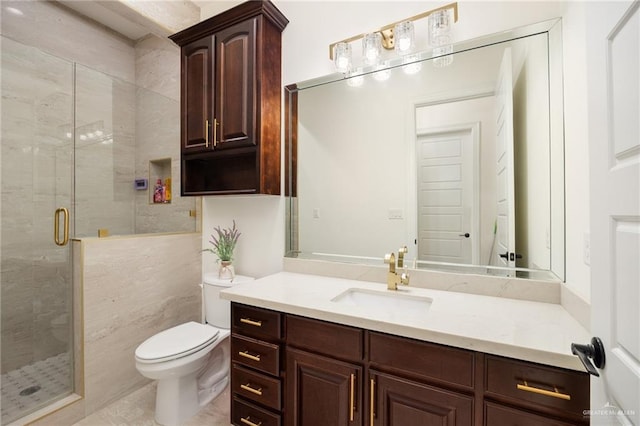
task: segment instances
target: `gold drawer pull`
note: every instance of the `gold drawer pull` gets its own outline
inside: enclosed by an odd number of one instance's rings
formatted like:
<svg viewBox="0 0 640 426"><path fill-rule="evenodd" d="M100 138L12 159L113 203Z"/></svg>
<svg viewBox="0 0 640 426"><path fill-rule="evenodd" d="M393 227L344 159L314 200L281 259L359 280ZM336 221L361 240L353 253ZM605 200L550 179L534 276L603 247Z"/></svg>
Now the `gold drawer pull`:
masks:
<svg viewBox="0 0 640 426"><path fill-rule="evenodd" d="M243 323L259 327L263 326L262 325L262 321L255 321L248 318L242 318L241 317L240 322Z"/></svg>
<svg viewBox="0 0 640 426"><path fill-rule="evenodd" d="M240 419L242 423L243 423L250 426L261 426L262 424L261 420L257 423L255 423L250 420L250 416L245 417L247 418L242 418Z"/></svg>
<svg viewBox="0 0 640 426"><path fill-rule="evenodd" d="M557 387L554 386L554 391L550 391L534 387L528 385L527 381L524 381L524 385L520 384L517 384L517 389L520 390L534 393L566 400L571 400L571 396L567 394L562 393L557 390Z"/></svg>
<svg viewBox="0 0 640 426"><path fill-rule="evenodd" d="M260 396L262 396L262 388L256 389L250 386L250 383L240 385L241 389L242 389L257 395Z"/></svg>
<svg viewBox="0 0 640 426"><path fill-rule="evenodd" d="M242 352L238 352L238 355L249 359L255 361L260 362L260 354L254 355L248 353L248 351L244 351Z"/></svg>
<svg viewBox="0 0 640 426"><path fill-rule="evenodd" d="M374 406L375 408L375 381L372 377L372 379L370 379L370 426L374 426L375 411Z"/></svg>
<svg viewBox="0 0 640 426"><path fill-rule="evenodd" d="M352 422L354 419L354 414L355 406L354 402L355 382L355 374L351 374L350 377L350 403L349 401L350 407L350 413L349 420Z"/></svg>
<svg viewBox="0 0 640 426"><path fill-rule="evenodd" d="M207 118L205 121L205 125L204 129L205 133L205 147L208 148L209 146L209 121Z"/></svg>

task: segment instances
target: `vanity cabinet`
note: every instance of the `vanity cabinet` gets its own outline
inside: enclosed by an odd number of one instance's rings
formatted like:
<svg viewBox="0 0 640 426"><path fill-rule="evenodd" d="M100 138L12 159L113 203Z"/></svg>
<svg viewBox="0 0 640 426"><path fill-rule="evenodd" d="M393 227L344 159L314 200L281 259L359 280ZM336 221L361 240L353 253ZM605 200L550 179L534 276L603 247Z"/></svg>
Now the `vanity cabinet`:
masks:
<svg viewBox="0 0 640 426"><path fill-rule="evenodd" d="M589 376L585 373L487 354L294 315L264 310L234 303L232 310L233 323L232 340L234 375L232 379L232 420L236 425L240 414L248 415L253 424L272 425L264 413L246 414L249 408L275 415L287 426L359 425L364 426L450 425L479 426L540 426L589 425L589 419L582 414L589 408ZM281 398L265 401L243 392L239 384L257 386L264 394L275 387L278 379L283 393ZM260 367L239 353L246 350L250 355L260 354ZM262 324L248 329L247 321ZM268 323L260 314L273 318ZM260 376L269 379L259 382Z"/></svg>
<svg viewBox="0 0 640 426"><path fill-rule="evenodd" d="M244 426L250 425L281 426L283 400L282 369L282 314L272 311L233 303L231 313L232 332L231 337L231 421L233 425Z"/></svg>
<svg viewBox="0 0 640 426"><path fill-rule="evenodd" d="M324 426L328 425L343 426L362 425L364 417L363 392L364 365L363 330L286 314L286 396L286 416L285 425Z"/></svg>
<svg viewBox="0 0 640 426"><path fill-rule="evenodd" d="M238 194L256 193L280 195L281 35L288 21L270 1L256 0L246 2L169 37L181 47L181 192L183 196L193 195Z"/></svg>

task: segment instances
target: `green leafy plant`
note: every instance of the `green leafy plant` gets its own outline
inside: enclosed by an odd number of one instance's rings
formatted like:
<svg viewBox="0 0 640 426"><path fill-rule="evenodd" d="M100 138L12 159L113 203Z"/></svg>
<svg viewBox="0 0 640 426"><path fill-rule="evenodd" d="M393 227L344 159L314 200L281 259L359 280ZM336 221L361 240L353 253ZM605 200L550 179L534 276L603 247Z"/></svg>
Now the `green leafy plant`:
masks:
<svg viewBox="0 0 640 426"><path fill-rule="evenodd" d="M242 234L237 230L235 221L234 219L232 228L221 229L219 226L213 229L217 235L212 234L209 243L214 247L205 249L202 251L207 251L216 255L220 261L232 261L233 257L233 252L239 237Z"/></svg>

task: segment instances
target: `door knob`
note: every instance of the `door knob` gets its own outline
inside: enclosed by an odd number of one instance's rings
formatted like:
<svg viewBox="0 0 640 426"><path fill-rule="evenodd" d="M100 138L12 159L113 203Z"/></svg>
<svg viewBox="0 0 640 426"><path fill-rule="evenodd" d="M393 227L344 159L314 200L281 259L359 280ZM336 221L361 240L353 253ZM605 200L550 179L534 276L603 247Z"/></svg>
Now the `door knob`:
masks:
<svg viewBox="0 0 640 426"><path fill-rule="evenodd" d="M460 234L458 235L462 237L469 238L470 236L470 234L469 233L463 233L465 234Z"/></svg>
<svg viewBox="0 0 640 426"><path fill-rule="evenodd" d="M587 371L592 375L599 376L599 374L596 368L602 369L605 365L605 353L604 346L600 338L596 337L593 337L590 344L581 344L571 343L571 349L573 354L578 356Z"/></svg>
<svg viewBox="0 0 640 426"><path fill-rule="evenodd" d="M499 254L500 257L511 261L515 261L517 259L521 259L523 255L512 252L506 252L502 254Z"/></svg>

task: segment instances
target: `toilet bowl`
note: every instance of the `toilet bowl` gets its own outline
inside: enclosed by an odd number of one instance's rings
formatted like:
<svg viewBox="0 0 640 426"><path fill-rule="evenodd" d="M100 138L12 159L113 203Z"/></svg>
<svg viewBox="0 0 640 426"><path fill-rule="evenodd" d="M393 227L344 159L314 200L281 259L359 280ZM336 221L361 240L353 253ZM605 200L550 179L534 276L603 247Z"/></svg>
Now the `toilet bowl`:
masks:
<svg viewBox="0 0 640 426"><path fill-rule="evenodd" d="M155 419L157 423L168 426L179 425L194 415L223 391L229 380L230 355L229 351L230 319L230 302L219 298L219 290L230 286L253 280L253 278L236 275L233 280L219 280L216 274L206 274L203 285L203 295L206 323L187 322L163 331L149 338L139 345L135 352L136 367L143 376L157 381Z"/></svg>

